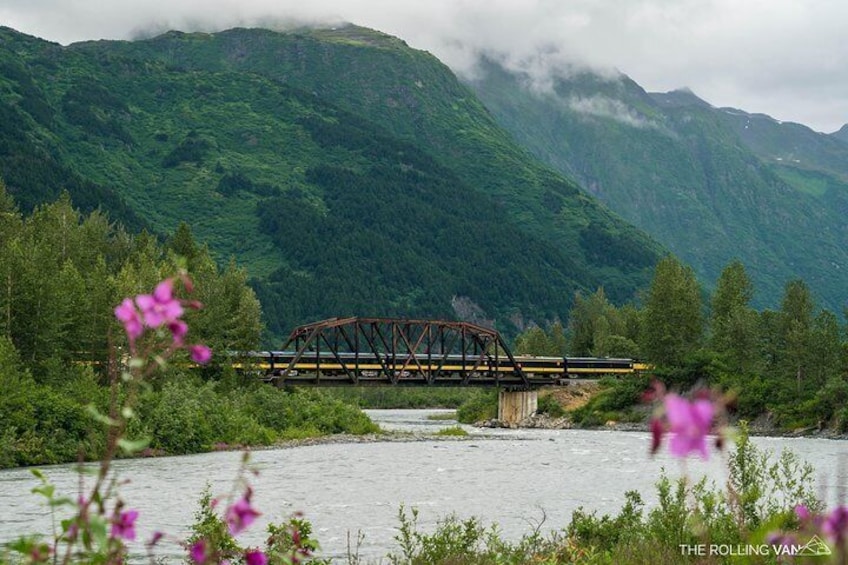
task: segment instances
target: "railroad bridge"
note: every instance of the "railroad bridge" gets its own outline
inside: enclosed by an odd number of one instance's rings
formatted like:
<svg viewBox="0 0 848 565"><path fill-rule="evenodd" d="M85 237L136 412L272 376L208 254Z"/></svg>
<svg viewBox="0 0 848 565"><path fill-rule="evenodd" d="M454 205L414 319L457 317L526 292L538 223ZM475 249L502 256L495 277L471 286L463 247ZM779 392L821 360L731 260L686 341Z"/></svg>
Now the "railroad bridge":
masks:
<svg viewBox="0 0 848 565"><path fill-rule="evenodd" d="M250 356L254 367L260 369L267 380L281 387L291 385L334 386L491 386L499 388L499 420L516 423L537 410L537 390L540 386L562 384L570 377L633 372L633 361L628 359L602 359L551 357L515 357L498 332L492 329L466 322L353 317L329 319L297 327L290 335L279 351L252 352Z"/></svg>

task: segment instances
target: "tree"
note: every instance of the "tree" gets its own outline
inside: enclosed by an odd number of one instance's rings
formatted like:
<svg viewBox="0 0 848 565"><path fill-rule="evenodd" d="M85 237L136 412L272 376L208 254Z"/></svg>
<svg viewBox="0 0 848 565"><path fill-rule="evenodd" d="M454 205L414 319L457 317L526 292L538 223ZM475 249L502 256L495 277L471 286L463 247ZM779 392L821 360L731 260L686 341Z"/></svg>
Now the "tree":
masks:
<svg viewBox="0 0 848 565"><path fill-rule="evenodd" d="M187 267L190 272L194 272L195 262L201 253L200 249L196 243L190 227L186 222L181 222L175 232L168 240L167 247L178 256L183 258L187 262Z"/></svg>
<svg viewBox="0 0 848 565"><path fill-rule="evenodd" d="M609 354L607 345L611 336L620 334L622 330L621 324L615 306L610 303L606 297L603 287L599 287L596 292L585 299L579 291L575 295L574 305L569 315L569 332L571 336L571 343L570 354L578 356L603 356Z"/></svg>
<svg viewBox="0 0 848 565"><path fill-rule="evenodd" d="M544 330L537 326L533 326L520 334L516 339L515 344L515 353L521 355L535 355L540 356L552 354L551 352L552 346L551 341Z"/></svg>
<svg viewBox="0 0 848 565"><path fill-rule="evenodd" d="M822 386L832 377L840 377L842 372L842 354L841 329L836 315L827 310L822 310L813 321L811 340L810 378L812 386L817 389Z"/></svg>
<svg viewBox="0 0 848 565"><path fill-rule="evenodd" d="M567 352L567 341L563 327L560 322L556 322L551 327L549 333L549 338L552 354L558 356L565 356Z"/></svg>
<svg viewBox="0 0 848 565"><path fill-rule="evenodd" d="M20 239L22 231L22 218L12 198L6 191L5 185L0 178L0 335L11 337L13 308L17 290L17 278L16 274L23 259L23 253L21 252Z"/></svg>
<svg viewBox="0 0 848 565"><path fill-rule="evenodd" d="M812 347L812 330L814 305L809 289L803 281L795 280L787 283L781 306L779 326L780 336L783 346L782 364L794 372L796 380L796 391L800 392L803 378Z"/></svg>
<svg viewBox="0 0 848 565"><path fill-rule="evenodd" d="M255 349L259 343L262 331L261 306L253 290L248 286L246 273L232 259L224 271L220 272L204 247L195 259L196 269L193 273L196 281L194 298L203 303L204 308L198 312L191 324L192 332L196 332L194 339L199 339L217 351L244 351Z"/></svg>
<svg viewBox="0 0 848 565"><path fill-rule="evenodd" d="M575 295L574 305L569 315L569 331L571 338L570 354L578 356L619 357L636 357L640 354L636 341L639 335L638 326L639 313L631 304L618 309L607 299L603 287L599 287L596 292L585 299L579 291Z"/></svg>
<svg viewBox="0 0 848 565"><path fill-rule="evenodd" d="M649 361L658 365L669 367L680 367L686 357L700 346L703 332L702 311L699 288L692 269L683 265L673 256L669 255L660 261L655 270L655 275L649 290L645 308L642 341L643 351Z"/></svg>
<svg viewBox="0 0 848 565"><path fill-rule="evenodd" d="M757 349L758 341L757 313L748 305L753 296L753 286L742 263L737 260L730 263L722 272L718 280L712 300L710 345L715 351L723 356L730 369L738 373L748 373L755 367L758 359Z"/></svg>

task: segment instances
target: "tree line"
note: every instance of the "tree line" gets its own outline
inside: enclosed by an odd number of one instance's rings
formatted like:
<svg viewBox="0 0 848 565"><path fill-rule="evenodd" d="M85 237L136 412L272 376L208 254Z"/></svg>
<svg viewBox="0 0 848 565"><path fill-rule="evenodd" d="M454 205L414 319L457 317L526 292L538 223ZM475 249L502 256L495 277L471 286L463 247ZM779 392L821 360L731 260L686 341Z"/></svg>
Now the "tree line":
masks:
<svg viewBox="0 0 848 565"><path fill-rule="evenodd" d="M737 260L725 266L711 294L705 293L696 280L693 270L671 255L658 262L652 282L637 305L615 306L608 300L602 287L592 294L577 293L565 326L558 323L544 329L535 327L525 330L516 340L516 352L539 355L563 355L637 358L654 365L656 375L668 385L686 390L696 385L715 386L736 393L736 410L746 418L766 417L773 424L785 429L832 427L841 432L848 430L848 343L845 326L834 313L817 307L804 280L794 280L787 282L779 309L758 311L750 306L755 290L743 264Z"/></svg>
<svg viewBox="0 0 848 565"><path fill-rule="evenodd" d="M181 224L169 237L159 238L145 232L132 235L98 211L85 215L73 206L66 192L53 203L37 206L30 215L22 214L0 181L0 468L99 458L106 441L106 432L93 415L107 413L111 394L126 394L120 382L110 390L109 361L121 362L127 338L113 312L124 297L151 292L158 282L186 270L195 284L189 298L202 302L203 308L187 314L188 341L208 344L214 352L212 366L200 370L179 362L171 363L141 394L130 431L136 438L148 438L150 453L184 453L207 450L223 445L256 445L272 443L283 438L343 432L364 433L377 429L358 409L321 393L277 390L233 371L228 362L228 352L258 349L263 328L259 301L247 281L247 274L232 260L220 268L206 247L196 243L187 224Z"/></svg>

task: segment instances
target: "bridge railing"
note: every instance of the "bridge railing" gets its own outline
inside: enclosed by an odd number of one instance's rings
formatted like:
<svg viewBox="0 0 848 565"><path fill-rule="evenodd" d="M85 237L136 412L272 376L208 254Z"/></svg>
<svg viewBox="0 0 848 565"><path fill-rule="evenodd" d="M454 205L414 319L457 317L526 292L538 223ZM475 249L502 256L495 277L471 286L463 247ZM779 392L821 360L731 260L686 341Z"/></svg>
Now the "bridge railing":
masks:
<svg viewBox="0 0 848 565"><path fill-rule="evenodd" d="M449 384L468 385L484 381L491 384L530 388L532 384L503 339L496 330L465 322L356 317L352 318L335 318L301 326L293 331L282 347L283 351L290 351L294 354L282 360L287 363L276 372L276 382L281 385L299 379L304 363L311 359L318 359L313 378L317 380L345 377L347 384L367 384L374 381L392 384L421 384L428 385ZM332 365L325 362L328 358L333 361Z"/></svg>

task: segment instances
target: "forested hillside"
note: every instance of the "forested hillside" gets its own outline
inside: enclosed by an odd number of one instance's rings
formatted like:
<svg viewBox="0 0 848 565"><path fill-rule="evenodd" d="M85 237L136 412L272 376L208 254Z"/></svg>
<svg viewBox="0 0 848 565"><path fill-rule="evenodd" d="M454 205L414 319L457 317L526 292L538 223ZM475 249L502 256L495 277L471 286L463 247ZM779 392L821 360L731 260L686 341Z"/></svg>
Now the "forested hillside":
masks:
<svg viewBox="0 0 848 565"><path fill-rule="evenodd" d="M231 369L231 351L256 349L261 335L260 304L247 283L246 273L232 263L218 268L205 246L198 245L185 223L159 244L147 233L134 235L109 223L102 213L83 214L72 206L67 193L27 214L22 214L0 183L0 468L60 463L101 457L111 428L103 425L116 399L133 398L126 437L144 440L148 455L198 452L226 445L266 445L283 438L343 432L366 433L377 429L360 410L316 391L282 391ZM151 292L161 279L173 280L176 295L200 303L200 309L185 308L185 332L166 349L155 349L157 371L137 389L112 371L133 350L113 311L124 297ZM177 347L201 342L213 351L210 366L203 370L188 364L188 357ZM141 350L163 336L141 336Z"/></svg>
<svg viewBox="0 0 848 565"><path fill-rule="evenodd" d="M612 78L566 69L549 90L532 89L530 76L508 72L495 61L482 61L479 79L469 84L498 120L516 139L543 160L582 183L589 191L635 225L643 228L694 268L700 280L708 284L716 280L723 266L736 257L746 265L758 290L753 303L759 307L775 307L787 280L803 278L823 305L838 311L843 306L848 278L848 225L844 220L848 207L848 186L846 182L848 146L838 134L820 135L799 124L782 124L765 116L713 107L687 90L652 95L624 75Z"/></svg>
<svg viewBox="0 0 848 565"><path fill-rule="evenodd" d="M147 41L83 43L62 47L3 28L0 34L0 109L7 117L0 129L0 174L24 211L67 188L74 203L86 210L99 206L132 228L146 226L156 234L171 231L186 220L222 264L232 257L246 267L265 309L268 328L278 338L298 323L335 315L468 316L513 331L532 321L543 323L565 315L577 289L591 290L603 284L614 301L624 301L645 284L661 250L658 245L582 192L575 184L542 165L518 147L447 68L430 55L410 49L401 41L369 30L349 27L334 30L281 33L259 30L234 30L217 34L170 33Z"/></svg>

